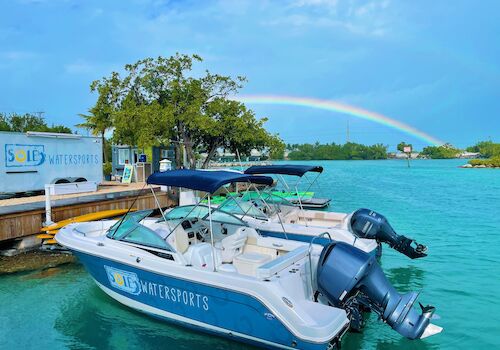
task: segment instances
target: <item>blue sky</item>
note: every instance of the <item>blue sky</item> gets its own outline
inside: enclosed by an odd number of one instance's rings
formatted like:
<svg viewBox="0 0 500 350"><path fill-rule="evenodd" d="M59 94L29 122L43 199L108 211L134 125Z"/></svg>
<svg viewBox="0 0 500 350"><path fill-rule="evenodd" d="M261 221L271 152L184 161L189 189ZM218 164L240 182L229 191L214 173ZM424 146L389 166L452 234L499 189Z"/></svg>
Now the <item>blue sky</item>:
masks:
<svg viewBox="0 0 500 350"><path fill-rule="evenodd" d="M242 93L253 94L279 94L336 100L374 111L409 124L438 138L462 147L483 139L500 140L500 3L496 1L409 1L301 0L279 1L170 1L148 0L124 1L4 0L0 4L0 112L25 112L44 111L48 122L72 126L80 121L77 113L84 113L96 100L89 90L90 82L141 58L161 55L168 56L176 52L200 54L206 60L198 68L231 75L245 75L249 81ZM259 116L269 116L268 129L279 133L286 142L344 142L347 117L341 114L299 107L259 105L252 107ZM425 145L422 141L381 125L350 117L351 140L364 143L383 142L392 148L401 140L411 141L418 149Z"/></svg>

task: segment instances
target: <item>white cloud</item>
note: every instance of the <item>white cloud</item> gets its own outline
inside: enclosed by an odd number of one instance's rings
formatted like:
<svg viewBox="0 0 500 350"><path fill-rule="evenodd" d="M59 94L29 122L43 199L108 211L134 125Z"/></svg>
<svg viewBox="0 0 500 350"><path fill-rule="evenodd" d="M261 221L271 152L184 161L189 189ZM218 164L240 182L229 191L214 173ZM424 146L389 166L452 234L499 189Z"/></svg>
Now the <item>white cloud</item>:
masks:
<svg viewBox="0 0 500 350"><path fill-rule="evenodd" d="M390 31L389 8L390 4L390 0L378 1L371 1L360 3L359 1L315 0L296 0L289 6L284 14L273 19L261 22L263 25L276 26L283 25L295 27L299 27L303 29L319 27L326 28L342 29L353 34L360 35L378 37L384 36Z"/></svg>

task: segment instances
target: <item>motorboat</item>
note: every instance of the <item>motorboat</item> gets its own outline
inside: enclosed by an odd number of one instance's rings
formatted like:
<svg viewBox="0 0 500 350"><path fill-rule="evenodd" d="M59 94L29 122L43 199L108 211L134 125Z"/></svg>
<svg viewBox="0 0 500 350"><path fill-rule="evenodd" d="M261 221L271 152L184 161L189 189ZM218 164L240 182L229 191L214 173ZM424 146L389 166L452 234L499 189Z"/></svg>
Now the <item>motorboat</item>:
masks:
<svg viewBox="0 0 500 350"><path fill-rule="evenodd" d="M293 164L283 164L281 165L258 165L252 166L245 170L245 174L275 175L278 181L276 183L281 184L281 190L274 190L271 192L273 195L281 197L298 206L304 209L320 209L328 207L332 199L326 198L318 198L314 196L314 192L309 191L324 170L322 166L295 165ZM308 181L308 186L304 191L300 191L299 187L302 180L308 180L305 176L309 173L315 173L316 175L312 180ZM295 184L291 185L286 181L283 175L294 176L298 178L298 180Z"/></svg>
<svg viewBox="0 0 500 350"><path fill-rule="evenodd" d="M392 227L387 219L381 214L369 209L363 208L350 213L344 213L329 211L307 210L299 199L297 204L274 195L273 192L262 193L258 191L248 192L234 196L227 196L226 204L219 204L224 207L233 198L240 202L248 201L258 208L265 220L251 221L259 228L273 236L282 236L289 232L289 238L308 241L322 230L328 232L336 239L350 243L367 252L367 249L373 249L373 243L385 243L392 248L413 259L427 256L427 247L406 236L398 234ZM244 173L251 175L276 175L280 181L284 182L282 175L304 176L308 172L314 172L320 174L323 170L321 166L303 165L286 165L269 165L249 167Z"/></svg>
<svg viewBox="0 0 500 350"><path fill-rule="evenodd" d="M425 306L419 313L413 305L419 293L399 294L388 281L374 257L349 244L332 240L326 245L261 235L258 230L249 226L244 220L210 205L211 195L222 186L240 182L250 184L271 185L273 178L221 171L174 170L153 174L146 180L149 185L174 186L207 193L208 205L180 206L166 213L159 207L160 217L152 217L152 210L130 212L118 220L96 221L70 224L60 229L55 239L75 254L101 289L113 299L131 308L159 319L266 348L289 349L337 349L344 334L350 329L362 329L363 311L370 310L378 314L382 320L403 336L412 339L424 338L440 332L442 328L431 323L435 307Z"/></svg>
<svg viewBox="0 0 500 350"><path fill-rule="evenodd" d="M309 242L314 238L316 243L325 245L330 242L330 238L336 241L346 243L352 245L368 254L380 257L382 250L380 243L376 239L360 238L353 233L343 225L338 225L334 227L322 226L316 226L290 220L290 216L295 215L298 208L284 198L267 192L257 192L255 188L248 187L248 191L240 194L239 196L227 196L225 201L217 206L218 209L234 215L243 220L251 227L258 230L261 235L268 237L282 238L304 242ZM317 237L326 232L328 236Z"/></svg>

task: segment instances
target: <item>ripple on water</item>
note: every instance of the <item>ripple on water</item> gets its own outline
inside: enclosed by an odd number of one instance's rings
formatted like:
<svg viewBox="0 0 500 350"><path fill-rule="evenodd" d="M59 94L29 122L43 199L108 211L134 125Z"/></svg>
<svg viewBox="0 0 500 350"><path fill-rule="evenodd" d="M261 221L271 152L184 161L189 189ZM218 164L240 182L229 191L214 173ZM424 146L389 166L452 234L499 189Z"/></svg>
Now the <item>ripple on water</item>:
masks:
<svg viewBox="0 0 500 350"><path fill-rule="evenodd" d="M435 305L440 319L433 321L445 328L443 333L425 340L411 341L405 340L371 314L365 330L362 334L348 334L343 341L343 349L396 349L413 350L500 349L500 304L498 298L500 283L498 272L500 265L498 232L500 224L500 172L457 168L463 161L414 161L410 169L401 161L345 161L319 162L326 169L320 179L321 189L315 189L317 195L333 198L332 210L349 212L361 207L374 209L385 215L397 231L412 237L429 246L428 258L411 261L385 247L382 266L392 283L402 292L413 290L422 291L419 299L422 303ZM97 288L80 265L69 265L47 271L0 277L0 349L28 348L53 349L199 349L251 349L248 346L172 326L132 311L113 301Z"/></svg>

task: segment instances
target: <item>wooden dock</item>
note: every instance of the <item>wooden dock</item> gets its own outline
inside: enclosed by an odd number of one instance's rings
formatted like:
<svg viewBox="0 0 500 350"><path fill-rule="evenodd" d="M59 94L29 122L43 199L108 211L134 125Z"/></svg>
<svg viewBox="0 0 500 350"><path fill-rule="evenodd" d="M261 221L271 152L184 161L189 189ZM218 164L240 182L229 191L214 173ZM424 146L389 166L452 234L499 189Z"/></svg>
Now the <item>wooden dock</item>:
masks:
<svg viewBox="0 0 500 350"><path fill-rule="evenodd" d="M137 197L134 207L140 210L157 208L155 200L149 186L144 187L144 183L134 183L129 185L115 184L103 184L96 192L51 196L52 220L56 222L76 216L82 215L104 210L117 209L128 209ZM44 225L45 219L45 196L37 196L0 200L0 242L37 234ZM177 204L177 198L170 193L160 191L160 187L154 187L155 194L162 207L169 207Z"/></svg>

